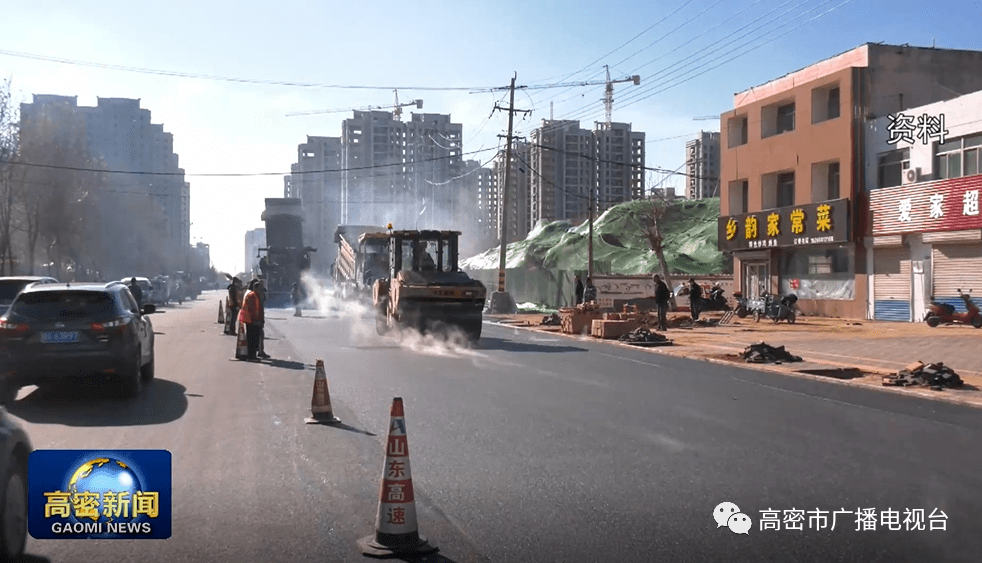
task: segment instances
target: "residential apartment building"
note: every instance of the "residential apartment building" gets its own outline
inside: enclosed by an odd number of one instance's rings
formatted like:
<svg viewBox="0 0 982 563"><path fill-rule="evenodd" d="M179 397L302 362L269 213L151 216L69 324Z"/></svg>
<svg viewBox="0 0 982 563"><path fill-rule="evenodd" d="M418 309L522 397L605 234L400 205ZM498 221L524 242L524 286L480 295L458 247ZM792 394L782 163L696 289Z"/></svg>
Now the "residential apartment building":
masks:
<svg viewBox="0 0 982 563"><path fill-rule="evenodd" d="M409 188L409 175L405 173L406 149L406 124L393 118L392 113L383 111L354 111L354 116L343 121L341 138L342 160L342 188L340 224L384 225L389 222L407 228L415 224L415 218L422 209L422 203L414 197Z"/></svg>
<svg viewBox="0 0 982 563"><path fill-rule="evenodd" d="M291 175L284 177L284 198L300 198L302 202L304 245L319 249L331 246L334 231L341 222L342 178L342 147L341 138L337 137L307 136L307 142L298 145L297 162L291 165ZM332 259L330 253L314 252L311 256L311 268L314 272L328 273Z"/></svg>
<svg viewBox="0 0 982 563"><path fill-rule="evenodd" d="M872 44L866 44L734 96L734 109L721 116L721 216L719 220L720 249L732 252L737 289L749 298L765 292L798 294L800 308L808 315L865 317L869 308L865 238L869 234L865 121L956 96L952 93L982 90L982 52Z"/></svg>
<svg viewBox="0 0 982 563"><path fill-rule="evenodd" d="M587 218L590 194L597 184L596 139L592 131L580 128L580 122L569 120L542 120L541 126L531 131L530 156L529 164L534 172L531 177L530 223L533 228L540 221L568 220L579 222Z"/></svg>
<svg viewBox="0 0 982 563"><path fill-rule="evenodd" d="M701 131L696 138L686 142L686 195L689 200L711 198L719 196L720 156L720 133Z"/></svg>
<svg viewBox="0 0 982 563"><path fill-rule="evenodd" d="M498 197L497 213L498 241L505 240L506 244L524 239L534 226L531 221L531 192L530 187L532 174L531 167L527 164L530 159L530 144L515 140L512 144L512 155L509 174L508 203L504 202L505 193L506 151L500 151L493 161L494 182L497 187ZM507 232L503 232L502 213L506 206L508 211L505 219Z"/></svg>
<svg viewBox="0 0 982 563"><path fill-rule="evenodd" d="M865 181L869 196L871 226L866 255L871 300L868 309L869 319L922 322L931 300L953 305L958 312L966 311L965 303L959 297L959 290L972 290L976 297L982 289L982 217L979 198L982 191L982 90L947 100L902 110L868 121L865 133L867 139Z"/></svg>
<svg viewBox="0 0 982 563"><path fill-rule="evenodd" d="M81 131L86 141L88 152L108 170L132 172L136 174L110 174L105 177L106 186L102 192L117 194L105 200L102 208L108 215L113 204L125 212L127 205L145 206L146 202L132 201L131 195L147 195L154 206L153 216L163 231L165 240L153 240L150 249L160 257L154 265L160 268L160 272L144 272L149 275L187 269L190 261L190 184L186 182L173 147L173 135L163 130L163 125L151 123L151 112L140 107L140 99L112 98L97 98L97 106L78 106L77 96L42 95L34 94L31 103L21 104L21 129L23 138L27 138L48 120L63 134L70 135L73 130ZM98 244L93 243L89 249L102 249L98 260L108 277L132 274L133 263L129 256L115 250L118 235L113 228L113 220L106 220Z"/></svg>
<svg viewBox="0 0 982 563"><path fill-rule="evenodd" d="M500 196L498 192L495 170L491 168L482 168L476 173L477 179L476 205L477 215L475 220L476 230L475 235L481 242L480 246L489 248L499 243L499 204Z"/></svg>
<svg viewBox="0 0 982 563"><path fill-rule="evenodd" d="M244 266L243 271L247 273L252 273L254 278L259 272L259 262L262 255L259 251L260 248L264 248L266 244L265 228L257 228L245 232L245 247Z"/></svg>
<svg viewBox="0 0 982 563"><path fill-rule="evenodd" d="M188 270L195 275L203 275L211 269L210 250L210 245L202 242L190 246L190 266Z"/></svg>
<svg viewBox="0 0 982 563"><path fill-rule="evenodd" d="M422 229L464 229L467 225L463 220L466 207L466 202L471 199L471 194L466 192L465 166L462 154L462 125L451 121L451 115L412 113L409 121L405 123L405 168L407 191L412 201L403 209L416 213L412 223ZM404 216L395 218L400 224L409 225L409 217Z"/></svg>
<svg viewBox="0 0 982 563"><path fill-rule="evenodd" d="M596 174L597 208L600 213L620 203L644 198L645 160L645 133L632 131L631 124L621 123L608 123L597 122L593 133L595 141L597 170Z"/></svg>

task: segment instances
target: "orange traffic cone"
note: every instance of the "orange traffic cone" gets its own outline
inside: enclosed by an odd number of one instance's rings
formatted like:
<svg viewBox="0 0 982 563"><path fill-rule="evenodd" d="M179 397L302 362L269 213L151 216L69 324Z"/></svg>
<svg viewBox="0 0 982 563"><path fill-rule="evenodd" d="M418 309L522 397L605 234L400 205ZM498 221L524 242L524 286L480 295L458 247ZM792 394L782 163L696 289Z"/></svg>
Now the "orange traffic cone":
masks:
<svg viewBox="0 0 982 563"><path fill-rule="evenodd" d="M358 543L364 555L375 557L390 557L408 554L419 555L437 551L438 548L430 544L418 531L402 399L394 397L390 415L390 423L376 523L375 534L359 539Z"/></svg>
<svg viewBox="0 0 982 563"><path fill-rule="evenodd" d="M217 322L219 323L217 324L225 324L225 319L224 310L225 308L223 303L220 299L218 318Z"/></svg>
<svg viewBox="0 0 982 563"><path fill-rule="evenodd" d="M239 328L236 349L236 359L242 360L248 358L248 345L244 323L239 323Z"/></svg>
<svg viewBox="0 0 982 563"><path fill-rule="evenodd" d="M341 421L334 417L329 392L323 359L316 359L315 376L311 406L311 416L305 419L306 424L329 424L338 423Z"/></svg>

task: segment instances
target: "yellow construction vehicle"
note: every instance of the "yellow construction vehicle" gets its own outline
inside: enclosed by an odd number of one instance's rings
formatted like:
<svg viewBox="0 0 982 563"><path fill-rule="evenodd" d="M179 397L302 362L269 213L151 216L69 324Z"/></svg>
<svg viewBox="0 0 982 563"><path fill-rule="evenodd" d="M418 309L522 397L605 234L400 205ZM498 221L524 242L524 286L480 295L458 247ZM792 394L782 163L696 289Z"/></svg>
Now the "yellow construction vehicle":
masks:
<svg viewBox="0 0 982 563"><path fill-rule="evenodd" d="M376 313L376 330L383 335L393 328L408 328L425 332L439 332L455 328L460 330L471 340L476 341L480 338L487 290L483 283L470 277L458 267L458 242L461 232L428 230L418 231L392 231L390 224L388 228L389 268L388 277L376 280L373 286L373 303Z"/></svg>

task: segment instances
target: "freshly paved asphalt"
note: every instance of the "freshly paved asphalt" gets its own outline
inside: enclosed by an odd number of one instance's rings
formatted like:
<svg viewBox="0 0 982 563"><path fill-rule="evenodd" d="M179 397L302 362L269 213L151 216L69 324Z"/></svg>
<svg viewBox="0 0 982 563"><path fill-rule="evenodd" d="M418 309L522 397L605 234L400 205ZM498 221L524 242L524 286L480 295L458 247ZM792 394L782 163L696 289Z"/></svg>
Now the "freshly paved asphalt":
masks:
<svg viewBox="0 0 982 563"><path fill-rule="evenodd" d="M45 396L26 388L10 411L23 421L37 448L166 448L174 454L174 531L171 540L28 540L33 561L361 561L355 540L373 532L389 407L394 396L404 399L420 531L442 550L428 561L575 562L626 561L865 561L978 561L982 555L982 418L976 409L878 392L490 325L475 350L375 335L371 321L353 312L267 312L267 350L277 361L257 365L231 361L235 342L216 325L217 293L153 317L157 332L157 379L137 401L121 402L102 398L98 391ZM856 531L855 518L839 519L835 531L810 529L807 515L802 530L760 531L760 510L852 510L877 510L925 509L925 520L937 508L947 514L946 531ZM324 358L339 428L306 425L316 358ZM737 535L713 522L713 508L724 500L737 504L754 523L748 535Z"/></svg>

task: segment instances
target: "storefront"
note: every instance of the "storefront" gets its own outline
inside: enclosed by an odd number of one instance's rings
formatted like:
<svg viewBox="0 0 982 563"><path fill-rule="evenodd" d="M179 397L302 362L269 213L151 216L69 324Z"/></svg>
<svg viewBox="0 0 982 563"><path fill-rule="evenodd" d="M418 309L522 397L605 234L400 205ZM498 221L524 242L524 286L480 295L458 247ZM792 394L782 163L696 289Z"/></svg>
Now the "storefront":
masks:
<svg viewBox="0 0 982 563"><path fill-rule="evenodd" d="M850 316L861 315L864 304L858 301L856 286L856 268L857 258L855 244L850 241L850 200L845 198L825 202L778 208L719 218L719 238L721 250L732 251L735 259L735 271L740 290L746 297L756 297L765 291L783 294L793 293L799 297L799 305L807 315Z"/></svg>
<svg viewBox="0 0 982 563"><path fill-rule="evenodd" d="M965 177L873 190L870 196L873 241L871 290L873 319L920 322L932 299L952 305L964 312L964 303L959 297L959 291L972 289L974 294L982 293L982 217L979 213L978 199L982 186L982 174Z"/></svg>

